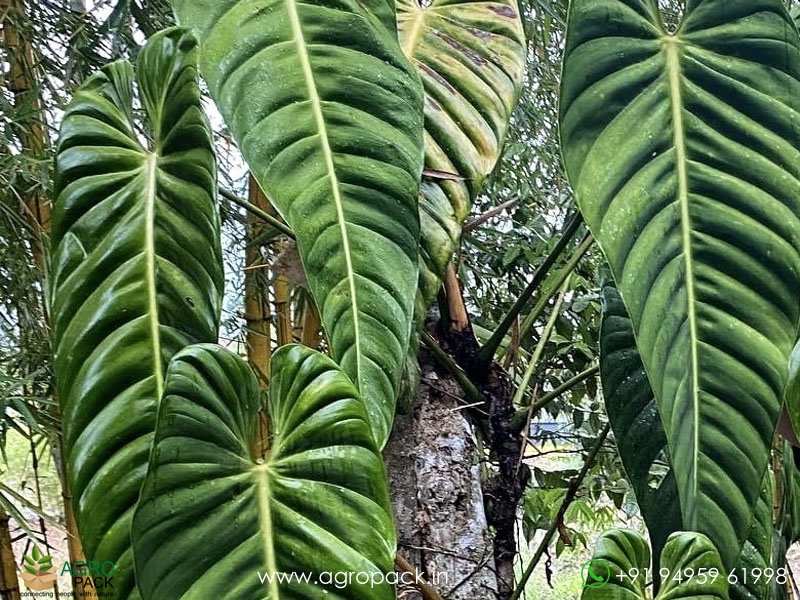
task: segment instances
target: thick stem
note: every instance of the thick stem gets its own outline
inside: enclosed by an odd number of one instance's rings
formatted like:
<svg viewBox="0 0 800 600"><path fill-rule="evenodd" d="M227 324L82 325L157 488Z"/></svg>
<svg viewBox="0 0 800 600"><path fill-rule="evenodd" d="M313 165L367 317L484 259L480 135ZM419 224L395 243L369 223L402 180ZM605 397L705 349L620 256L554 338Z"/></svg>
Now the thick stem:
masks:
<svg viewBox="0 0 800 600"><path fill-rule="evenodd" d="M493 543L489 530L481 486L480 464L483 454L466 412L461 409L465 401L463 391L448 371L440 367L429 351L423 347L419 354L420 368L420 387L407 412L397 415L391 436L384 451L398 536L399 554L411 564L442 597L448 600L496 600L497 582L494 570ZM435 597L414 585L398 588L398 596L408 600L422 600Z"/></svg>

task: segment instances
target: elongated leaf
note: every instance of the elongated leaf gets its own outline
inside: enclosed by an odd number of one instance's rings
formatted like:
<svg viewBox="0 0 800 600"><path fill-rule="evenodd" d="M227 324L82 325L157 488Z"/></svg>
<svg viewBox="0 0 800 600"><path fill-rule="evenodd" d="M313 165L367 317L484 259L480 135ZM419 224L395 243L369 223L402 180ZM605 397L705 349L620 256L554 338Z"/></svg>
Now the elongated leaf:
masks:
<svg viewBox="0 0 800 600"><path fill-rule="evenodd" d="M606 408L621 458L636 495L642 515L648 528L654 556L659 557L669 535L680 530L681 520L675 477L666 451L667 441L655 404L654 398L637 350L630 320L619 293L611 280L607 278L603 284L603 314L600 339L600 370ZM740 583L732 586L730 591L731 599L749 600L769 598L769 586L766 578L753 579L753 569L758 568L762 571L771 565L772 525L772 501L773 487L771 473L766 470L752 523L736 565ZM661 471L661 480L654 484L654 472ZM657 577L653 584L657 592L660 583ZM654 561L654 572L659 570L658 561ZM749 577L742 574L744 569Z"/></svg>
<svg viewBox="0 0 800 600"><path fill-rule="evenodd" d="M800 97L800 39L780 0L688 0L683 21L674 36L665 31L654 0L576 0L571 3L561 95L561 135L566 168L585 219L606 255L633 323L638 345L665 427L678 486L684 529L701 531L713 538L729 569L734 565L748 530L767 460L787 373L787 360L797 328L800 291L800 132L797 108Z"/></svg>
<svg viewBox="0 0 800 600"><path fill-rule="evenodd" d="M308 2L293 0L172 0L180 21L197 29L203 43L201 67L212 94L255 177L297 235L299 249L335 358L355 383L366 403L377 442L383 446L391 426L398 383L409 339L418 273L418 195L422 164L422 89L418 78L397 44L394 12L384 0L359 0Z"/></svg>
<svg viewBox="0 0 800 600"><path fill-rule="evenodd" d="M134 588L129 536L130 521L146 468L167 361L180 349L195 341L216 341L223 281L218 218L214 200L216 181L212 137L201 109L196 70L196 41L186 30L174 28L155 35L140 53L137 70L140 98L153 134L152 148L143 147L132 120L134 68L127 62L115 62L87 80L76 93L64 115L56 158L56 183L52 234L51 297L55 374L62 415L67 470L83 547L89 559L115 562L115 598L125 598Z"/></svg>
<svg viewBox="0 0 800 600"><path fill-rule="evenodd" d="M394 598L393 587L376 581L392 568L395 539L383 462L372 436L366 413L351 382L329 358L306 347L294 345L281 348L273 357L270 387L270 414L275 438L266 462L251 459L259 397L258 384L248 365L237 356L215 345L196 345L178 354L170 365L160 412L153 457L134 520L133 535L138 583L144 599L284 599L317 598L378 600ZM341 578L324 586L325 573L367 573L376 580L374 587L353 582L341 588ZM294 577L279 583L277 573ZM310 576L308 584L296 578Z"/></svg>
<svg viewBox="0 0 800 600"><path fill-rule="evenodd" d="M646 600L650 597L645 585L647 578L644 570L650 568L650 551L644 538L636 531L624 529L616 529L603 534L597 542L591 564L592 572L584 568L584 587L581 600ZM656 600L728 600L728 584L719 554L709 539L702 534L691 532L678 532L670 536L661 557L661 569L670 573L670 577L660 577L660 573L654 573L652 577L659 577L662 581ZM690 579L684 576L690 568L693 575ZM708 574L709 570L716 570L716 576ZM702 568L705 578L700 574Z"/></svg>
<svg viewBox="0 0 800 600"><path fill-rule="evenodd" d="M516 0L434 0L428 3L417 0L396 0L398 31L402 49L420 73L425 91L425 165L430 170L454 174L456 178L431 178L423 184L420 205L421 239L420 309L426 309L438 291L445 268L458 244L462 224L483 184L498 160L512 113L521 89L525 62L525 43L521 16Z"/></svg>
<svg viewBox="0 0 800 600"><path fill-rule="evenodd" d="M638 352L630 319L618 291L609 278L603 284L603 312L600 335L600 372L606 409L620 456L636 496L641 512L649 531L653 553L658 558L669 535L682 529L676 482L666 451L667 441L651 389ZM660 470L661 481L653 481Z"/></svg>

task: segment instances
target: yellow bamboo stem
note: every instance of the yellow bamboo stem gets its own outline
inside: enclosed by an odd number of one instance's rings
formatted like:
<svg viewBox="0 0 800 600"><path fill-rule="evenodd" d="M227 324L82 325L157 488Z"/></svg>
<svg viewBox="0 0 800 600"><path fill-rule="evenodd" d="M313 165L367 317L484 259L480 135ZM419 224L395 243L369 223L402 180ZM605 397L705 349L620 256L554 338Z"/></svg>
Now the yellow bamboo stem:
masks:
<svg viewBox="0 0 800 600"><path fill-rule="evenodd" d="M246 338L248 360L257 375L262 392L267 390L271 357L271 331L269 301L269 286L266 268L250 268L262 264L262 257L259 246L253 243L264 230L264 222L259 218L247 212L247 234L245 258L245 304ZM258 430L253 451L256 457L265 457L269 444L269 422L265 406L260 414ZM249 181L248 202L265 211L269 205L266 197L252 176Z"/></svg>
<svg viewBox="0 0 800 600"><path fill-rule="evenodd" d="M321 322L319 313L313 300L309 294L306 299L303 318L303 326L301 338L302 344L314 348L318 348L321 328Z"/></svg>
<svg viewBox="0 0 800 600"><path fill-rule="evenodd" d="M274 287L276 315L277 315L277 334L278 346L289 344L293 342L291 313L290 308L290 284L288 278L280 274L275 280Z"/></svg>
<svg viewBox="0 0 800 600"><path fill-rule="evenodd" d="M15 108L20 109L20 116L17 122L17 132L23 153L34 159L43 158L47 146L42 105L38 87L35 83L34 68L35 63L33 48L30 42L20 30L18 25L26 19L26 9L24 0L0 0L0 25L2 26L4 43L8 51L10 70L5 84L13 95ZM50 221L50 206L40 189L33 187L21 196L26 219L36 235L37 243L34 249L34 255L38 262L42 262L41 234L49 231Z"/></svg>

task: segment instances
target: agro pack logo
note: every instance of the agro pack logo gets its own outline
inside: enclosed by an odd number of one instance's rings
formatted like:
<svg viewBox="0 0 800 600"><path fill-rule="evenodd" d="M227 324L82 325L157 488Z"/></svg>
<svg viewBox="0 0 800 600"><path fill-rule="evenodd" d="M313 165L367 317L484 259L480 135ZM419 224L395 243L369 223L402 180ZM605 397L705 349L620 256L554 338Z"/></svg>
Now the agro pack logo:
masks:
<svg viewBox="0 0 800 600"><path fill-rule="evenodd" d="M23 581L27 589L34 591L45 591L53 588L57 577L52 562L52 555L42 555L37 545L34 544L31 554L23 556L23 565L24 572L19 575Z"/></svg>
<svg viewBox="0 0 800 600"><path fill-rule="evenodd" d="M94 592L91 597L109 597L113 596L113 577L115 569L115 564L111 561L98 562L98 561L78 561L74 563L65 562L61 571L61 575L68 573L72 578L74 588L81 586L85 592Z"/></svg>

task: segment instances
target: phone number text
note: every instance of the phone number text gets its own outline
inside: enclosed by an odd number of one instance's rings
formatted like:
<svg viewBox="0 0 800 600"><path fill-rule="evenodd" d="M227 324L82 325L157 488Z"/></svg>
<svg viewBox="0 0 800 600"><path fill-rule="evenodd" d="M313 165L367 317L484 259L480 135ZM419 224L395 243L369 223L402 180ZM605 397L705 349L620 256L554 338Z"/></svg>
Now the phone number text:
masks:
<svg viewBox="0 0 800 600"><path fill-rule="evenodd" d="M773 580L782 585L788 582L788 570L784 568L774 569L770 568L736 569L726 576L716 568L687 568L674 570L664 567L654 574L653 569L631 569L626 572L621 571L615 577L621 581L628 579L633 582L642 577L647 585L652 583L656 574L662 586L671 581L681 584L693 581L701 585L712 584L721 577L726 579L730 585L756 583L762 580L769 582Z"/></svg>

